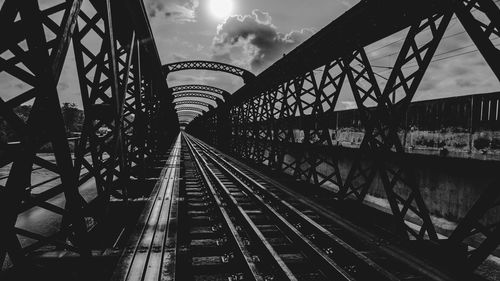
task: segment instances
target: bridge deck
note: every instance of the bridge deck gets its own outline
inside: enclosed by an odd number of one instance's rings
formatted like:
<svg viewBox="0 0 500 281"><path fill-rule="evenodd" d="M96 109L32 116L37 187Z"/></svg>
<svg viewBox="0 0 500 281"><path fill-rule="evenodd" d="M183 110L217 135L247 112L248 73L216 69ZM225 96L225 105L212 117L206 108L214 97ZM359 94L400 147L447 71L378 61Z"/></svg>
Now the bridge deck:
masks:
<svg viewBox="0 0 500 281"><path fill-rule="evenodd" d="M380 227L392 220L381 212L368 208L358 208L358 218L352 218L344 214L322 191L309 189L308 194L303 194L304 186L298 192L292 184L285 186L274 179L245 165L198 140L186 134L180 134L172 146L160 176L147 201L134 230L128 238L111 280L266 280L271 277L280 280L364 280L369 276L374 280L457 280L456 272L451 273L445 264L438 264L415 249L416 244L402 245L400 240L385 233L374 231L373 220ZM452 260L443 254L440 260ZM379 240L387 243L372 243Z"/></svg>

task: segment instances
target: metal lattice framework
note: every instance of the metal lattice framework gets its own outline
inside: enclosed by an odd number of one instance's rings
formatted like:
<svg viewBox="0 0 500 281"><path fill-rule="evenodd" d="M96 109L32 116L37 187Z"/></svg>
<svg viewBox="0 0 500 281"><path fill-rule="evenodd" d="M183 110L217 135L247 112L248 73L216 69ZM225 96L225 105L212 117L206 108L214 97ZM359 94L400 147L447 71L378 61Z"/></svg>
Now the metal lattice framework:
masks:
<svg viewBox="0 0 500 281"><path fill-rule="evenodd" d="M200 115L200 112L198 111L195 112L191 111L179 110L178 112L179 118L186 116L190 116L195 117Z"/></svg>
<svg viewBox="0 0 500 281"><path fill-rule="evenodd" d="M204 102L196 100L174 100L174 104L175 102L176 106L183 105L197 105L206 107L208 109L214 108L213 107L211 104Z"/></svg>
<svg viewBox="0 0 500 281"><path fill-rule="evenodd" d="M190 121L200 115L196 114L192 113L194 114L179 114L179 120L185 122L190 122ZM186 113L188 112L183 112Z"/></svg>
<svg viewBox="0 0 500 281"><path fill-rule="evenodd" d="M336 189L339 201L353 198L361 202L377 182L381 183L395 220L397 228L402 237L420 240L437 240L437 235L427 207L415 178L415 168L406 156L398 132L409 106L453 16L461 23L496 77L500 79L500 51L493 41L500 35L500 11L493 0L434 1L385 1L374 0L361 2L258 76L253 82L244 86L234 94L228 106L231 114L221 114L219 109L213 110L194 120L188 127L189 132L223 148L230 147L233 153L239 156L290 174L307 182ZM453 245L460 245L472 237L481 237L477 249L467 252L468 266L474 270L500 244L500 221L485 223L485 219L500 203L499 178L488 188L458 226L448 240ZM348 174L341 175L338 161L341 149L333 144L330 136L334 115L334 110L344 85L348 86L357 106L364 133L363 140ZM407 28L406 36L386 83L379 83L363 47ZM218 137L224 134L232 136L230 145L220 145ZM418 218L418 227L407 222L408 217ZM295 135L298 130L304 133L299 141Z"/></svg>
<svg viewBox="0 0 500 281"><path fill-rule="evenodd" d="M233 75L240 76L244 81L246 83L250 82L256 76L248 71L244 69L231 65L223 63L208 61L183 61L181 62L171 63L163 66L163 71L166 77L171 72L194 69L203 70L219 71L228 73Z"/></svg>
<svg viewBox="0 0 500 281"><path fill-rule="evenodd" d="M9 75L19 83L27 86L8 100L0 99L0 115L20 140L16 147L0 144L1 167L6 167L8 174L5 186L0 186L0 259L3 263L7 253L12 263L21 265L26 263L26 255L42 247L54 246L82 253L88 253L86 236L90 226L89 221L100 222L106 213L104 209L112 196L126 200L129 181L143 177L141 170L153 159L159 141L166 141L178 131L178 123L171 96L160 96L168 87L161 73L161 65L142 1L120 1L112 0L94 1L72 0L51 1L51 7L37 1L6 0L1 7L0 20L2 40L0 44L0 73ZM85 118L82 131L73 153L68 142L67 131L61 109L57 86L65 63L75 63L77 71ZM16 227L16 220L19 214L36 206L62 217L60 228L54 235L47 237L33 231ZM55 176L60 184L30 184L34 165ZM96 198L89 202L80 194L79 187L93 178L95 182ZM21 119L15 112L16 108L28 102L32 104L27 120ZM55 161L50 161L37 154L43 145L51 145ZM64 195L65 203L61 206L54 205L50 200L60 194ZM75 62L65 60L71 42L73 46ZM27 245L20 244L18 236L35 241ZM159 120L168 120L170 127L166 127Z"/></svg>
<svg viewBox="0 0 500 281"><path fill-rule="evenodd" d="M217 102L223 102L223 100L221 97L211 94L200 92L182 92L178 93L174 93L174 99L189 98L196 98L205 99Z"/></svg>
<svg viewBox="0 0 500 281"><path fill-rule="evenodd" d="M186 115L191 116L198 116L199 114L199 112L198 111L194 112L188 111L190 112L183 112L182 110L178 112L180 118L181 117Z"/></svg>
<svg viewBox="0 0 500 281"><path fill-rule="evenodd" d="M221 96L225 99L226 99L226 97L230 96L229 92L226 91L222 89L215 87L206 85L194 84L186 84L188 85L183 85L175 86L170 88L173 92L174 94L177 93L189 91L193 91L197 92L200 91L212 93L217 94Z"/></svg>
<svg viewBox="0 0 500 281"><path fill-rule="evenodd" d="M196 107L185 106L181 105L182 106L176 106L175 109L176 109L178 113L183 111L187 111L196 112L202 114L206 112L206 111L200 108Z"/></svg>
<svg viewBox="0 0 500 281"><path fill-rule="evenodd" d="M183 115L185 116L179 116L179 122L185 122L189 123L190 122L199 115L195 115L189 116Z"/></svg>
<svg viewBox="0 0 500 281"><path fill-rule="evenodd" d="M199 111L193 112L192 111L188 112L182 112L182 107L181 110L178 111L179 116L188 115L193 115L198 116L200 112Z"/></svg>

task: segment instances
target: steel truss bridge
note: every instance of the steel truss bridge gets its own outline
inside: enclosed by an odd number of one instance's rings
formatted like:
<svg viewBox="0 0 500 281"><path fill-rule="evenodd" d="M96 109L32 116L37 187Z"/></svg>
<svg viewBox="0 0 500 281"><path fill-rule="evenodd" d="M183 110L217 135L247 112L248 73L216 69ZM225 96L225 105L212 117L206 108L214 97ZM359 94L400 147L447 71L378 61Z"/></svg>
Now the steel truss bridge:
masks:
<svg viewBox="0 0 500 281"><path fill-rule="evenodd" d="M214 270L230 280L299 280L290 260L300 260L301 268L309 268L308 276L320 276L330 280L404 280L401 271L425 280L458 280L475 275L491 254L500 254L500 196L496 132L500 129L498 92L412 103L430 64L436 60L438 45L446 39L445 32L459 21L493 74L500 80L500 50L494 40L500 38L500 10L494 0L363 0L257 76L240 67L208 61L161 62L143 2L136 0L63 0L50 2L5 0L0 6L0 75L16 81L22 87L11 97L0 93L0 124L7 137L0 140L0 243L1 277L16 279L22 274L37 276L36 264L51 258L77 257L78 265L111 259L113 265L106 270L82 271L89 275L112 271L111 280L136 280L197 278ZM65 64L75 66L83 111L81 129L75 134L66 123L58 87ZM208 85L167 85L167 74L185 70L210 70L241 77L245 85L233 93ZM403 31L404 37L397 46L396 59L383 83L367 55L367 46ZM458 188L476 188L471 196L459 193L455 228L444 231L436 222L449 207L436 194L453 195L456 190L435 191L456 181ZM414 130L431 132L453 127L453 134L469 138L463 145L438 142L434 153L418 153L418 147L431 144ZM278 229L288 242L282 247L300 247L302 253L279 254L260 221L263 213L267 214L266 225ZM377 239L397 241L390 245L381 242L360 250L346 242L350 236L370 244ZM357 109L338 111L339 98L348 94L354 99ZM218 263L196 255L208 249L216 253ZM378 265L376 257L397 261L398 266ZM384 239L365 232L363 226L376 233L380 222ZM379 212L372 209L375 196L387 203L378 203ZM77 269L56 265L56 271L69 272ZM315 217L339 223L322 225ZM41 224L49 225L50 231L40 231ZM19 111L29 105L29 110L24 116Z"/></svg>

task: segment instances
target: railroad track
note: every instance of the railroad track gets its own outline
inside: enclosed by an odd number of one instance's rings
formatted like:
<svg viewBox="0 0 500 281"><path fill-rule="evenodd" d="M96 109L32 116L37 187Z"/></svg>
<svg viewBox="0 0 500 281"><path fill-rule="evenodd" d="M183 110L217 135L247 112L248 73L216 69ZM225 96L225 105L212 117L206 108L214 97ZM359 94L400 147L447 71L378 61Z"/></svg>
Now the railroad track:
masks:
<svg viewBox="0 0 500 281"><path fill-rule="evenodd" d="M179 228L179 247L176 276L178 280L297 280L294 275L264 235L266 227L268 234L276 232L270 225L262 225L260 230L249 215L235 208L235 199L231 200L227 186L222 184L215 176L212 170L205 169L205 160L192 148L192 144L183 142L187 149L182 152L184 166L181 172L183 179L180 196L184 199L179 211L188 219L181 221Z"/></svg>
<svg viewBox="0 0 500 281"><path fill-rule="evenodd" d="M282 200L292 197L279 187L248 169L220 156L218 152L184 133L186 152L183 156L185 164L193 167L186 168L186 184L191 177L195 179L190 188L186 185L186 192L204 196L211 207L204 210L200 214L218 219L215 223L221 229L225 229L221 235L226 244L232 264L243 266L232 272L234 280L284 280L449 280L436 272L427 272L399 261L392 256L386 255L353 237L323 214L302 200ZM191 216L196 221L196 216Z"/></svg>

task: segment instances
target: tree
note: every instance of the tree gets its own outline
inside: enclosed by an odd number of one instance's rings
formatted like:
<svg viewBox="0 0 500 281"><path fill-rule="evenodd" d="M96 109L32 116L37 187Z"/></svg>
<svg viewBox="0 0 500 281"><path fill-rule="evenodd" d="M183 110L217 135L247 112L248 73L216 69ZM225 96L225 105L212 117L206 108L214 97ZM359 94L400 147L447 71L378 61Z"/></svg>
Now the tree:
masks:
<svg viewBox="0 0 500 281"><path fill-rule="evenodd" d="M76 104L72 103L64 102L61 109L62 111L63 117L65 124L67 134L68 133L73 132L77 132L81 131L83 122L83 112L79 109L77 108Z"/></svg>

